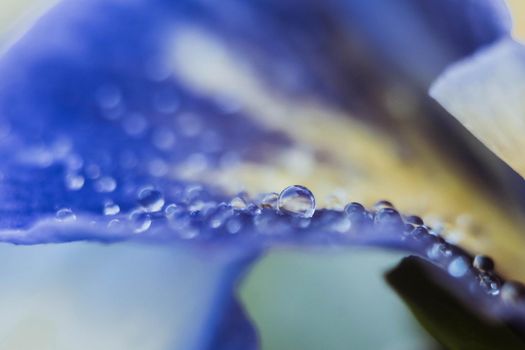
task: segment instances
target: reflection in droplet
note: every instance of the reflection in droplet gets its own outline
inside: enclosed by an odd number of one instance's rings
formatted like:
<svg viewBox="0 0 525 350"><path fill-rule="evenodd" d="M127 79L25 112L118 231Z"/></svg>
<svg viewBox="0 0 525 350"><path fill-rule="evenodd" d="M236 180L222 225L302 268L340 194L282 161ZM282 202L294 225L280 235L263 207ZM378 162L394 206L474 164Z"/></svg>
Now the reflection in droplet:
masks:
<svg viewBox="0 0 525 350"><path fill-rule="evenodd" d="M278 193L272 192L273 193L268 193L263 195L261 200L260 200L259 204L261 208L271 208L276 209L278 205L279 195Z"/></svg>
<svg viewBox="0 0 525 350"><path fill-rule="evenodd" d="M162 192L151 188L144 188L139 192L138 199L141 206L145 208L149 212L157 212L161 210L165 203L165 201Z"/></svg>
<svg viewBox="0 0 525 350"><path fill-rule="evenodd" d="M72 222L76 220L76 216L73 211L69 208L61 208L63 209L59 209L56 213L56 219L61 222Z"/></svg>
<svg viewBox="0 0 525 350"><path fill-rule="evenodd" d="M280 194L278 202L278 207L281 212L294 216L306 218L312 217L315 211L315 198L311 191L305 187L296 185L285 188Z"/></svg>
<svg viewBox="0 0 525 350"><path fill-rule="evenodd" d="M473 265L474 267L481 271L487 272L488 271L492 271L494 268L494 262L490 257L483 255L478 255L474 257Z"/></svg>
<svg viewBox="0 0 525 350"><path fill-rule="evenodd" d="M230 201L230 205L233 209L242 210L246 208L247 207L247 203L246 202L243 198L239 197L235 197Z"/></svg>
<svg viewBox="0 0 525 350"><path fill-rule="evenodd" d="M133 231L136 233L141 233L146 231L150 228L152 223L150 215L145 211L142 209L138 209L133 211L132 211L129 216L133 226Z"/></svg>

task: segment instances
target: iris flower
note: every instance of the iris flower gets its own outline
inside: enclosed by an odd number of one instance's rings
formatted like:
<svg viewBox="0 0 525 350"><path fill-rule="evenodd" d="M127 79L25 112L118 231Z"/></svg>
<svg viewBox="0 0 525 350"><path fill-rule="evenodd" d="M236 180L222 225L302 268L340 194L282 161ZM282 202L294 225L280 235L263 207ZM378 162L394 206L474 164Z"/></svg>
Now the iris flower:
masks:
<svg viewBox="0 0 525 350"><path fill-rule="evenodd" d="M51 7L3 50L0 61L0 224L2 274L0 331L3 349L257 349L260 345L258 333L238 298L238 285L254 263L275 247L336 252L350 247L390 249L409 256L385 276L424 327L445 347L455 349L522 348L525 323L525 293L519 281L525 280L525 238L522 229L524 163L520 152L524 133L525 49L511 38L511 17L503 0L222 0L63 0Z"/></svg>

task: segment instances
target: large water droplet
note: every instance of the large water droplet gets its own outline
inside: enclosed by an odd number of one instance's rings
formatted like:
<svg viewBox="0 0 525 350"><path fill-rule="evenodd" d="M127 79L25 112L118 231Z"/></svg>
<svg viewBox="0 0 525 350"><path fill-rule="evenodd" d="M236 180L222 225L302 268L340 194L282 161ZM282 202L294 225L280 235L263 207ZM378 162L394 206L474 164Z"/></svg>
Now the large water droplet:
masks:
<svg viewBox="0 0 525 350"><path fill-rule="evenodd" d="M157 212L161 210L165 203L163 195L160 191L150 188L143 188L139 193L138 197L140 205L144 207L148 212Z"/></svg>
<svg viewBox="0 0 525 350"><path fill-rule="evenodd" d="M59 209L56 213L56 219L61 222L72 222L76 220L76 216L73 211L69 208L61 208L63 209Z"/></svg>
<svg viewBox="0 0 525 350"><path fill-rule="evenodd" d="M278 201L278 207L281 212L294 216L305 218L310 218L314 215L316 205L314 196L308 188L299 185L295 185L286 188L280 193Z"/></svg>

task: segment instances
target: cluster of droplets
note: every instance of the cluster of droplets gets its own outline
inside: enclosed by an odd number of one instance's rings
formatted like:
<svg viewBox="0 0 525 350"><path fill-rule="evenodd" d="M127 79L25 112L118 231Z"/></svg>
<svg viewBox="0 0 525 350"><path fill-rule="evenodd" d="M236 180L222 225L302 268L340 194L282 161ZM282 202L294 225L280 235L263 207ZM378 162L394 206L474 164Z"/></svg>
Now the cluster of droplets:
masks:
<svg viewBox="0 0 525 350"><path fill-rule="evenodd" d="M342 212L331 210L316 210L315 198L311 191L303 186L296 185L285 188L281 193L266 193L252 199L245 193L240 193L227 202L206 201L201 198L202 190L199 186L190 186L183 190L185 200L174 203L168 203L163 193L152 186L144 187L137 192L137 206L126 215L121 213L119 205L111 201L105 201L103 212L105 216L111 219L107 225L110 230L124 230L130 222L132 231L137 234L150 230L156 221L167 223L167 227L177 231L180 237L190 239L208 235L216 236L219 232L227 235L235 235L241 232L256 232L273 235L283 232L301 235L306 232L314 233L320 230L329 235L330 233L343 234L350 239L356 235L370 234L385 235L404 241L409 240L417 245L419 251L424 253L426 258L447 271L454 278L474 276L477 284L488 296L499 296L504 303L521 302L525 297L525 289L517 282L505 282L494 272L494 263L490 257L479 255L472 258L469 254L445 240L440 234L425 224L419 216L411 215L401 215L389 201L379 201L370 210L356 202L349 203ZM62 208L56 212L56 219L62 222L73 222L77 217L70 208Z"/></svg>
<svg viewBox="0 0 525 350"><path fill-rule="evenodd" d="M473 258L463 250L449 243L440 235L440 231L435 230L425 224L421 218L415 215L403 216L395 209L391 202L383 200L376 203L371 210L367 210L363 205L354 202L347 205L344 210L354 223L362 225L373 225L375 230L383 230L399 234L402 240L412 239L422 243L426 250L426 258L445 269L451 277L460 278L470 275L475 277L475 282L472 288L480 287L488 296L499 296L500 300L507 304L525 303L525 286L518 282L512 281L504 281L494 270L495 266L494 262L490 257L483 255L478 255Z"/></svg>

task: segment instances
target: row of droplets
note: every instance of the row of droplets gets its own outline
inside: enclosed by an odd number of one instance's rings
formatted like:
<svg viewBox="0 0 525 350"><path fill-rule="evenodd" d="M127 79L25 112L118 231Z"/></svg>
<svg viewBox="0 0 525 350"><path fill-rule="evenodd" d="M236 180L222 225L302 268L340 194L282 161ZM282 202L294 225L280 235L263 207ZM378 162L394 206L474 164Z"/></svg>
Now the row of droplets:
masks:
<svg viewBox="0 0 525 350"><path fill-rule="evenodd" d="M138 234L146 231L152 226L152 218L160 216L179 223L179 228L186 231L185 238L192 238L199 234L190 224L192 213L208 208L214 210L209 219L209 227L215 229L224 226L227 232L232 233L240 232L244 224L242 218L234 215L237 211L253 217L258 217L262 210L273 209L276 213L299 219L302 226L307 227L316 210L315 196L307 187L296 185L285 188L281 193L268 193L260 196L254 202L250 202L246 194L241 194L233 198L230 202L217 205L213 203L197 202L189 213L187 209L173 203L167 205L162 192L150 187L142 189L138 194L139 207L131 211L127 217L133 224L133 231ZM477 255L472 260L468 254L455 251L455 247L444 240L440 235L424 224L423 220L417 216L402 216L390 202L383 200L376 203L372 210L368 210L361 204L354 202L347 205L344 210L347 224L339 232L347 231L354 225L363 227L368 225L376 228L400 233L400 239L404 240L410 238L428 243L426 254L428 259L438 262L447 261L446 269L451 276L458 278L465 276L469 271L473 272L480 286L491 296L500 296L504 302L516 302L525 299L525 288L518 282L503 282L494 271L494 262L489 256ZM57 221L73 221L77 218L71 209L63 208L56 212ZM120 212L120 206L112 202L105 202L103 213L107 216L117 216ZM116 218L109 221L108 228L113 229L123 228L122 218Z"/></svg>

